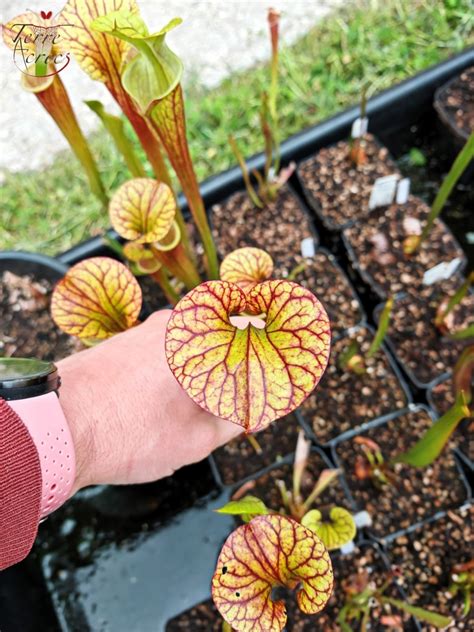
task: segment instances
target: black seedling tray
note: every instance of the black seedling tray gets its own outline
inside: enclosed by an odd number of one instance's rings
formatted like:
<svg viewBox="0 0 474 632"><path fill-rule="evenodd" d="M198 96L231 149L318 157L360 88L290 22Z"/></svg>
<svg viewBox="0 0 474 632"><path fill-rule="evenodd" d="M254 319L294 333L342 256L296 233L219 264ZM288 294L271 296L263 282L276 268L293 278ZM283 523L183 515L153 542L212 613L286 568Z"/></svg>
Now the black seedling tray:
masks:
<svg viewBox="0 0 474 632"><path fill-rule="evenodd" d="M0 575L0 628L3 632L72 631L163 632L165 621L209 595L209 581L222 542L232 528L233 521L210 510L226 502L226 493L215 478L208 460L189 469L185 469L154 487L140 486L123 490L122 501L115 493L105 506L97 504L105 490L84 491L42 525L39 539L28 562ZM434 90L474 62L474 49L470 49L384 92L369 101L367 109L371 130L390 150L397 145L400 134L431 114ZM352 123L359 114L359 107L354 107L285 141L282 146L282 164L307 158L325 146L348 137ZM201 189L207 209L244 187L240 169L236 167L203 182ZM87 257L111 254L100 237L94 237L58 256L59 263L70 265ZM343 262L344 271L354 279L340 242L318 227L321 245L326 246ZM249 169L261 169L265 161L262 154L248 160ZM198 500L190 505L186 503L190 483L197 488ZM156 507L156 501L164 487L172 490L163 506ZM41 568L54 603L52 609L41 576ZM301 191L295 176L291 182L297 193ZM365 303L366 312L370 314L374 304ZM181 196L180 203L185 213L188 208ZM114 540L111 533L120 534Z"/></svg>

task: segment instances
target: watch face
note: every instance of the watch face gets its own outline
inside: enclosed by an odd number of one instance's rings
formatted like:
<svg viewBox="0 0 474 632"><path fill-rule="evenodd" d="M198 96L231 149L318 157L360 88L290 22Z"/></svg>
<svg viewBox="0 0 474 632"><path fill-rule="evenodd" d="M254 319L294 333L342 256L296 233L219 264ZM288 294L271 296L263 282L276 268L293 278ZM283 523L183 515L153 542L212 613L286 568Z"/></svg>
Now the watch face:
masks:
<svg viewBox="0 0 474 632"><path fill-rule="evenodd" d="M16 399L20 399L42 395L57 389L59 386L59 379L56 366L52 362L48 362L35 359L13 358L0 358L0 397L9 400Z"/></svg>

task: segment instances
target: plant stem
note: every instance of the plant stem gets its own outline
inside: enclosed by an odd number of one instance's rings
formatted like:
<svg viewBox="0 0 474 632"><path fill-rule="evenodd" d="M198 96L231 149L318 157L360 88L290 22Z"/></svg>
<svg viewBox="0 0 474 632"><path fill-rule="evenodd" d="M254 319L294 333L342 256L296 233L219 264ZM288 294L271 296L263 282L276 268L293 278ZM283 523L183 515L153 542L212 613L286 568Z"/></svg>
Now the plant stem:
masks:
<svg viewBox="0 0 474 632"><path fill-rule="evenodd" d="M382 311L376 333L368 351L366 355L367 358L371 358L377 353L380 348L385 337L389 326L391 313L393 306L394 301L393 297L389 297Z"/></svg>
<svg viewBox="0 0 474 632"><path fill-rule="evenodd" d="M263 208L264 206L253 186L251 182L249 173L247 167L246 163L238 147L234 137L231 134L229 137L229 143L233 152L235 157L237 160L242 172L242 174L247 192L253 204L258 208Z"/></svg>
<svg viewBox="0 0 474 632"><path fill-rule="evenodd" d="M290 281L294 281L297 276L306 269L308 264L307 260L304 260L299 264L294 267L290 272L287 277L286 280Z"/></svg>
<svg viewBox="0 0 474 632"><path fill-rule="evenodd" d="M443 182L433 204L425 225L420 236L405 244L405 252L412 255L419 247L429 234L437 217L439 216L450 194L474 156L474 132L472 132L463 148L458 155Z"/></svg>
<svg viewBox="0 0 474 632"><path fill-rule="evenodd" d="M98 116L105 128L112 138L119 152L123 157L130 172L133 177L146 177L145 169L138 159L131 143L125 133L123 121L118 117L107 112L101 102L96 100L85 101L86 105Z"/></svg>
<svg viewBox="0 0 474 632"><path fill-rule="evenodd" d="M179 302L180 298L177 292L173 288L165 271L161 268L156 272L150 274L150 277L154 279L160 286L171 305L175 306Z"/></svg>
<svg viewBox="0 0 474 632"><path fill-rule="evenodd" d="M188 201L191 212L201 237L206 257L206 268L210 279L217 279L219 275L217 253L208 221L205 208L192 162L186 137L186 124L184 114L184 106L181 86L179 84L171 93L157 103L150 114L150 119L166 151L170 161L178 177L185 195Z"/></svg>
<svg viewBox="0 0 474 632"><path fill-rule="evenodd" d="M188 256L183 246L180 242L173 250L162 251L151 245L151 248L157 260L174 276L181 280L189 291L200 284L201 280L194 264Z"/></svg>
<svg viewBox="0 0 474 632"><path fill-rule="evenodd" d="M69 143L73 152L81 163L88 179L91 190L104 205L108 205L108 198L105 192L95 160L94 160L87 141L80 128L66 90L59 76L55 75L53 80L49 86L44 90L35 92L37 98L53 119Z"/></svg>
<svg viewBox="0 0 474 632"><path fill-rule="evenodd" d="M455 293L449 300L445 308L438 311L435 318L435 325L437 328L441 328L446 318L449 314L462 300L466 295L472 283L474 283L474 272L471 272L467 278L464 282L458 289Z"/></svg>
<svg viewBox="0 0 474 632"><path fill-rule="evenodd" d="M258 441L255 436L255 435L250 434L246 434L245 436L248 441L253 448L255 452L257 455L261 455L263 451Z"/></svg>
<svg viewBox="0 0 474 632"><path fill-rule="evenodd" d="M154 173L158 181L167 184L174 193L174 189L170 174L162 153L160 146L160 141L152 126L137 110L131 97L120 86L120 90L110 87L112 93L134 129L152 167ZM176 214L175 218L181 230L181 240L189 256L192 258L193 254L188 235L187 228L182 212L178 204L176 204Z"/></svg>

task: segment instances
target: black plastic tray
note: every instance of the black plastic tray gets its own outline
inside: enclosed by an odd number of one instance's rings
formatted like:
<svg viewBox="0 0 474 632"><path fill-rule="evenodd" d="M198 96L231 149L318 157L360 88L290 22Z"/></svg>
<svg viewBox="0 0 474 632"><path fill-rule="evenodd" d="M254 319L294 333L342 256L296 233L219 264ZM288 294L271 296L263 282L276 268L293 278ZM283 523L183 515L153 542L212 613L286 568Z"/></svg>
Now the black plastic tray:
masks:
<svg viewBox="0 0 474 632"><path fill-rule="evenodd" d="M96 574L84 574L84 584L90 608L95 610L99 599L110 599L108 604L114 613L114 621L103 621L96 630L123 629L147 632L138 617L148 608L163 611L163 619L169 618L205 597L209 588L205 583L219 551L219 543L232 526L223 516L218 516L218 526L208 524L215 515L207 509L223 500L213 496L203 501L204 505L187 510L171 519L159 533L149 549L142 548L142 539L138 538L128 545L132 564L123 566L115 555L126 545L111 544L103 560L111 574L107 576L104 569L98 569ZM373 133L380 137L409 127L432 107L433 94L438 87L474 62L474 49L470 49L378 95L369 101L367 109ZM0 598L9 604L9 611L1 604L0 627L3 632L18 631L19 614L25 615L25 622L20 624L22 632L35 632L40 629L55 632L59 626L64 630L87 632L88 628L84 620L73 623L69 618L65 602L56 598L55 609L61 624L52 622L55 616L41 590L35 582L38 565L33 555L30 559L34 574L24 566L5 571L0 578ZM322 123L303 131L284 142L282 146L283 164L309 157L322 147L347 137L353 121L359 114L359 107L353 107ZM244 187L240 169L236 167L204 181L201 188L206 207L222 200ZM69 265L87 257L110 253L99 236L75 246L58 257L60 263ZM69 594L69 600L75 601L73 573L86 571L79 557L60 570L59 580ZM132 627L125 627L126 604L122 598L129 593L137 596L136 609ZM50 589L54 582L50 574L52 561L49 553L42 561ZM150 568L150 562L154 573L142 575L144 584L137 586L135 569ZM262 169L265 158L260 154L248 160L249 168ZM122 595L110 590L111 583L125 578ZM166 554L171 546L180 554L172 565ZM57 543L72 536L68 533L57 531ZM152 632L160 632L164 627L154 619ZM201 549L187 548L187 537ZM165 589L153 584L160 577ZM12 582L11 577L21 575L21 582ZM181 196L180 202L184 212L188 208ZM195 578L193 587L185 578ZM105 593L94 592L105 585ZM188 530L178 527L184 523L188 525ZM37 555L45 552L38 549Z"/></svg>

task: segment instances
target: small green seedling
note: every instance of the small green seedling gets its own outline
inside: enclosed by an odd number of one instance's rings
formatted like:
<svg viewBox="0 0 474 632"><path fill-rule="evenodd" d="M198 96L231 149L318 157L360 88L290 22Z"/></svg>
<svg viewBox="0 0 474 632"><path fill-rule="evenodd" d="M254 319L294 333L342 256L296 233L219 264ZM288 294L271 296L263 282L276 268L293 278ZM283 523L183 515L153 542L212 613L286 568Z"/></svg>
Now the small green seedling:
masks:
<svg viewBox="0 0 474 632"><path fill-rule="evenodd" d="M467 617L471 611L472 601L472 594L474 591L474 558L465 563L456 565L452 568L451 575L451 582L448 590L453 597L459 594L462 596L464 605L463 610L463 616Z"/></svg>
<svg viewBox="0 0 474 632"><path fill-rule="evenodd" d="M272 48L271 67L271 80L269 92L262 95L260 114L260 125L264 143L265 165L262 173L253 169L252 174L258 184L256 189L252 183L251 177L244 159L233 136L229 136L229 143L242 171L244 182L250 199L256 207L262 208L275 200L281 187L287 182L296 167L292 164L280 171L280 154L279 131L277 99L278 95L278 74L279 12L273 9L268 10L268 20Z"/></svg>
<svg viewBox="0 0 474 632"><path fill-rule="evenodd" d="M440 214L450 194L460 178L474 157L474 132L472 132L463 148L460 152L443 182L436 197L423 229L419 235L409 235L404 242L404 253L412 256L426 239L430 233L435 221Z"/></svg>
<svg viewBox="0 0 474 632"><path fill-rule="evenodd" d="M357 167L359 167L367 163L368 159L365 148L366 144L365 134L363 132L355 138L351 138L349 157L353 164ZM366 119L367 93L367 86L364 86L361 91L360 108L360 120L362 121Z"/></svg>
<svg viewBox="0 0 474 632"><path fill-rule="evenodd" d="M451 436L461 421L472 416L473 412L470 407L472 400L472 394L471 381L474 368L474 344L463 351L454 369L453 378L455 394L455 404L429 428L417 442L405 452L398 455L389 461L385 460L381 448L375 441L361 436L355 437L354 442L362 447L363 453L356 458L355 465L355 476L360 480L371 479L375 486L380 488L387 484L396 485L397 479L394 467L397 463L402 463L419 468L428 467L438 458L448 442Z"/></svg>
<svg viewBox="0 0 474 632"><path fill-rule="evenodd" d="M435 318L434 323L438 330L443 334L453 335L462 338L465 336L467 338L474 334L474 325L471 325L464 329L459 331L453 331L452 314L456 306L459 305L467 294L471 286L474 282L474 270L468 276L451 297L445 297L441 302L438 307Z"/></svg>
<svg viewBox="0 0 474 632"><path fill-rule="evenodd" d="M288 516L315 532L323 542L328 550L337 549L353 540L356 534L356 528L353 516L345 509L337 506L312 508L323 492L336 480L340 472L336 469L327 469L322 471L311 492L307 497L303 498L301 491L301 485L307 466L311 449L311 442L305 438L304 431L299 431L293 467L293 482L292 491L288 490L283 479L276 482L281 495L282 505L277 512L273 511L266 507L262 501L254 496L246 495L241 498L240 489L236 493L232 501L217 511L221 513L240 515L245 522L257 515L265 515L270 513L277 513Z"/></svg>
<svg viewBox="0 0 474 632"><path fill-rule="evenodd" d="M353 339L349 342L348 346L340 353L337 360L337 364L340 369L350 371L358 375L362 375L366 373L366 360L373 358L380 349L388 330L394 301L393 297L389 297L385 304L380 317L376 333L368 351L364 356L357 341Z"/></svg>
<svg viewBox="0 0 474 632"><path fill-rule="evenodd" d="M346 600L338 615L337 621L341 628L342 632L353 632L355 623L360 631L364 632L368 629L371 611L376 606L382 606L389 605L437 628L444 628L452 622L451 618L410 604L404 601L386 595L386 591L392 584L395 577L399 576L400 572L396 569L390 574L380 587L374 586L369 577L369 573L365 570L349 583L342 586L346 594ZM398 617L391 617L389 622L385 616L386 624L395 624L401 629L403 621Z"/></svg>

